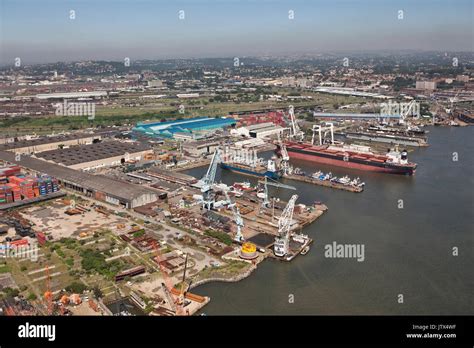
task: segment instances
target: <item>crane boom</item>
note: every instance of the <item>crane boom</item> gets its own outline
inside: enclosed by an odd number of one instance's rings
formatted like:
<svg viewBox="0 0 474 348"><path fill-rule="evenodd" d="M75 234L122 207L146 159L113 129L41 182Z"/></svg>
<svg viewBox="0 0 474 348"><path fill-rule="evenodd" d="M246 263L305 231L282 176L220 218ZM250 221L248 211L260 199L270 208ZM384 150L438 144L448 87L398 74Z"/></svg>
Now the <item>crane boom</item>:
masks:
<svg viewBox="0 0 474 348"><path fill-rule="evenodd" d="M290 104L289 109L289 113L291 125L291 130L290 135L291 137L297 139L295 140L302 141L304 138L304 132L300 129L295 117L294 110L294 106Z"/></svg>
<svg viewBox="0 0 474 348"><path fill-rule="evenodd" d="M237 206L236 207L236 203L231 201L229 196L226 190L223 190L225 196L227 201L229 202L228 206L230 207L233 214L234 220L236 224L237 230L234 240L238 242L243 242L244 238L242 234L242 228L244 227L244 223L239 210Z"/></svg>
<svg viewBox="0 0 474 348"><path fill-rule="evenodd" d="M295 193L291 198L288 203L280 217L278 221L278 235L275 239L274 252L276 256L284 256L288 253L289 247L290 234L291 226L293 219L293 215L295 203L298 197Z"/></svg>
<svg viewBox="0 0 474 348"><path fill-rule="evenodd" d="M259 181L259 184L264 184L264 196L261 207L264 208L269 206L270 202L268 195L268 185L273 186L275 187L288 189L292 190L296 190L297 189L293 186L288 185L280 183L276 181L265 176L265 177L264 181Z"/></svg>
<svg viewBox="0 0 474 348"><path fill-rule="evenodd" d="M203 194L203 206L208 210L210 210L214 202L213 195L213 187L215 179L218 164L221 160L219 147L218 149L217 147L212 157L211 162L207 171L207 172L201 180L201 191Z"/></svg>

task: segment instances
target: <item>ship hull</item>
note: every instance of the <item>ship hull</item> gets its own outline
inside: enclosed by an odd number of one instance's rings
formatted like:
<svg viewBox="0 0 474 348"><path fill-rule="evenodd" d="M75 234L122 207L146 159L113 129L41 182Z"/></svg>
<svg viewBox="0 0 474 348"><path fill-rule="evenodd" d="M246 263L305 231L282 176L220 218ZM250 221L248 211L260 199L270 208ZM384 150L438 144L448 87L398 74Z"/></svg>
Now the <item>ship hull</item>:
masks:
<svg viewBox="0 0 474 348"><path fill-rule="evenodd" d="M282 176L280 172L265 171L258 172L260 171L256 171L249 167L250 168L245 168L239 167L224 163L221 163L220 165L222 169L228 170L242 174L251 176L260 177L267 177L276 180L280 178Z"/></svg>
<svg viewBox="0 0 474 348"><path fill-rule="evenodd" d="M367 163L367 161L359 160L355 160L354 158L350 158L346 161L341 158L327 154L305 153L302 151L296 151L287 146L287 151L291 159L294 158L319 163L341 167L373 172L397 174L408 175L413 175L415 172L415 168L411 167L398 166L394 166L384 163Z"/></svg>

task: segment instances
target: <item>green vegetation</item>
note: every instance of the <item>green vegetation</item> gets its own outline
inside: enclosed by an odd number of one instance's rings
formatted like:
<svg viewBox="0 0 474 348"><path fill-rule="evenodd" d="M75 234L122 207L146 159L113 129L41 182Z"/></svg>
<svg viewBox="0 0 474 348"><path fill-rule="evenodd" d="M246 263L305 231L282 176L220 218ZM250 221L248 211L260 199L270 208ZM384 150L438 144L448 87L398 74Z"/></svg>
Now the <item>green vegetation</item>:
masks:
<svg viewBox="0 0 474 348"><path fill-rule="evenodd" d="M37 299L37 297L34 293L30 293L27 298L29 301L33 301Z"/></svg>
<svg viewBox="0 0 474 348"><path fill-rule="evenodd" d="M72 267L74 263L74 260L71 258L69 258L65 260L66 265L70 267Z"/></svg>
<svg viewBox="0 0 474 348"><path fill-rule="evenodd" d="M99 287L97 286L96 285L93 289L94 296L99 299L103 297L103 293Z"/></svg>
<svg viewBox="0 0 474 348"><path fill-rule="evenodd" d="M231 278L241 273L251 266L247 262L234 261L225 261L228 262L226 265L218 267L207 267L200 271L198 275L197 281L208 278L212 277L216 277Z"/></svg>
<svg viewBox="0 0 474 348"><path fill-rule="evenodd" d="M2 289L2 291L6 296L7 297L15 297L19 295L19 289L15 289L8 287L6 287Z"/></svg>
<svg viewBox="0 0 474 348"><path fill-rule="evenodd" d="M4 264L2 265L0 265L0 273L5 273L10 272L10 269L8 265Z"/></svg>
<svg viewBox="0 0 474 348"><path fill-rule="evenodd" d="M140 230L138 231L134 233L133 232L133 237L136 238L143 236L145 233L145 231L144 230Z"/></svg>
<svg viewBox="0 0 474 348"><path fill-rule="evenodd" d="M115 274L121 270L122 266L121 262L117 260L114 260L110 262L106 262L104 255L96 250L88 249L81 252L82 261L81 264L83 269L88 272L94 271L100 274L109 278L112 278Z"/></svg>
<svg viewBox="0 0 474 348"><path fill-rule="evenodd" d="M75 282L73 282L65 288L66 290L67 291L73 293L82 293L88 288L83 283Z"/></svg>
<svg viewBox="0 0 474 348"><path fill-rule="evenodd" d="M62 251L59 247L56 251L56 252L58 255L59 256L62 258L66 257L65 256L64 251Z"/></svg>
<svg viewBox="0 0 474 348"><path fill-rule="evenodd" d="M72 238L62 238L58 241L61 243L65 245L67 249L75 249L76 245L76 240Z"/></svg>
<svg viewBox="0 0 474 348"><path fill-rule="evenodd" d="M205 235L218 239L218 240L227 245L231 245L232 243L232 238L226 233L217 231L207 230L205 231Z"/></svg>

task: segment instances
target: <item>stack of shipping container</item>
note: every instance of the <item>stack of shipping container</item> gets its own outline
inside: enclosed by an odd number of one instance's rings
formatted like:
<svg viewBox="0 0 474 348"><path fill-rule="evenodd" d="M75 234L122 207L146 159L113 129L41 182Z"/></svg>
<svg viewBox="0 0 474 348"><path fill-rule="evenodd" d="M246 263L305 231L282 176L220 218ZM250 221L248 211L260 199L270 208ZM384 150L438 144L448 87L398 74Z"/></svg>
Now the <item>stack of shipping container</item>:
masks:
<svg viewBox="0 0 474 348"><path fill-rule="evenodd" d="M286 125L283 112L279 111L270 111L272 112L260 113L251 113L240 115L233 115L231 116L238 119L238 127L251 125L263 123L271 122L277 125L284 126Z"/></svg>
<svg viewBox="0 0 474 348"><path fill-rule="evenodd" d="M20 201L26 199L30 199L59 191L59 187L57 179L45 174L40 175L36 177L34 176L27 176L21 173L20 167L14 166L8 167L0 168L0 204Z"/></svg>

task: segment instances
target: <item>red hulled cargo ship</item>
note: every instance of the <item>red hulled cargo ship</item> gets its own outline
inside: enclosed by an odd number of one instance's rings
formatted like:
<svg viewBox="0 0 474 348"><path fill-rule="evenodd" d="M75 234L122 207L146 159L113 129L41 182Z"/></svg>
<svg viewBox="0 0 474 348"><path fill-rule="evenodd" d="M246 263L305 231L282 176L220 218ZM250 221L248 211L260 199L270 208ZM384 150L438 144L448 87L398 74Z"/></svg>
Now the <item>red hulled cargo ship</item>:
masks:
<svg viewBox="0 0 474 348"><path fill-rule="evenodd" d="M285 142L285 147L289 157L304 160L347 168L386 173L412 175L414 175L417 165L407 161L407 151L390 150L387 154L379 154L372 152L369 146L351 145L312 145L311 143L299 142Z"/></svg>

